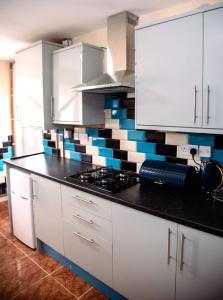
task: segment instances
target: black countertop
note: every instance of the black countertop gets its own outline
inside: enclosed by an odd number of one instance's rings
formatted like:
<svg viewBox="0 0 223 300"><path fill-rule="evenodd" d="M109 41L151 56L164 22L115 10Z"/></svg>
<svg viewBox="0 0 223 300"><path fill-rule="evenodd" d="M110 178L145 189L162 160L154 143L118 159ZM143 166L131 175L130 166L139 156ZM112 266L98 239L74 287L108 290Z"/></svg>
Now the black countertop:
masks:
<svg viewBox="0 0 223 300"><path fill-rule="evenodd" d="M84 171L93 166L90 164L51 156L43 154L38 154L19 158L5 160L6 164L20 168L32 173L43 176L61 183L93 194L123 205L166 219L188 226L213 234L223 237L223 203L217 202L214 204L212 199L205 198L203 195L193 192L182 193L174 191L169 191L154 187L142 186L140 183L127 189L115 194L103 191L99 191L95 188L83 185L83 183L72 183L66 180L64 177L72 175L78 171Z"/></svg>

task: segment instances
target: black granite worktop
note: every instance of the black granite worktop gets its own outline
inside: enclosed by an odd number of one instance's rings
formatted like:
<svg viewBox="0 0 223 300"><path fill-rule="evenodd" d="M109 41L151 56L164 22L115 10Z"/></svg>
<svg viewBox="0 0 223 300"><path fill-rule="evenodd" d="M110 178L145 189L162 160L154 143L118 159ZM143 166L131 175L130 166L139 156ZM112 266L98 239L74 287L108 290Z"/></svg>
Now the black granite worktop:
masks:
<svg viewBox="0 0 223 300"><path fill-rule="evenodd" d="M43 176L61 183L93 194L123 205L166 219L188 226L213 234L223 237L223 203L219 202L213 203L213 200L208 198L201 194L193 192L182 193L174 191L169 191L159 188L142 186L140 183L123 191L113 194L108 192L100 191L92 187L86 186L81 183L73 184L65 179L66 176L72 175L78 171L84 171L93 166L90 164L51 156L43 154L38 154L19 158L5 160L6 164L17 167L32 173Z"/></svg>

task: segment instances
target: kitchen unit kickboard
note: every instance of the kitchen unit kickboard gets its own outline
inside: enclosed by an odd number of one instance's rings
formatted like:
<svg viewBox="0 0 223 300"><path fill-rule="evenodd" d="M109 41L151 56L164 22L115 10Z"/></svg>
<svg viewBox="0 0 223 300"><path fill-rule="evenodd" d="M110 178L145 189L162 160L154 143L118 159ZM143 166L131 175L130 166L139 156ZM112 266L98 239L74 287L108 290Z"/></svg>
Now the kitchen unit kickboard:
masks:
<svg viewBox="0 0 223 300"><path fill-rule="evenodd" d="M195 158L198 163L202 160L207 160L211 159L216 160L223 164L223 135L211 134L183 133L179 133L149 130L136 130L135 125L135 102L134 95L130 94L114 95L105 95L105 105L104 109L105 119L105 128L97 127L77 127L44 131L43 136L43 141L44 151L46 154L65 157L69 159L87 162L106 167L112 166L113 168L129 170L135 172L139 172L142 162L147 159L164 161L183 164L194 165L191 155L181 150L186 147L194 147L199 151ZM205 148L211 153L205 157L206 153L201 151Z"/></svg>

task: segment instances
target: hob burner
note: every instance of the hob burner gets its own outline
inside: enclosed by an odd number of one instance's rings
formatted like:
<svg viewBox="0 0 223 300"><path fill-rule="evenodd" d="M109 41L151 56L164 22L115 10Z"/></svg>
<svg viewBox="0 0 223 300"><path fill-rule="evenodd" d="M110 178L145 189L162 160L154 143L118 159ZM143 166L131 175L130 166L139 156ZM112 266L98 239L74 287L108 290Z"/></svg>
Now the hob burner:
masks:
<svg viewBox="0 0 223 300"><path fill-rule="evenodd" d="M87 186L91 186L97 189L100 189L111 192L117 192L132 186L138 183L139 183L139 179L138 174L135 173L130 171L113 169L114 168L108 167L109 168L103 167L98 167L90 169L89 169L85 172L77 172L76 174L66 177L66 179L72 182L75 182L80 181Z"/></svg>

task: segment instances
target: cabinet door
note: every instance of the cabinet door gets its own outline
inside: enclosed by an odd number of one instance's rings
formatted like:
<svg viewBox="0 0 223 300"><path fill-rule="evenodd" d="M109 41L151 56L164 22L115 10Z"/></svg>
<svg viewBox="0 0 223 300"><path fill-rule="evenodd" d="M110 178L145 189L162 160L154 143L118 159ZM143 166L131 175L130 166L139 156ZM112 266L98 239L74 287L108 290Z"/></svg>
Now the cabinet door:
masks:
<svg viewBox="0 0 223 300"><path fill-rule="evenodd" d="M112 203L113 212L113 288L126 297L131 300L146 300L150 299L155 300L174 300L175 291L176 250L177 224L119 205ZM168 265L168 229L170 229L169 244L170 253L171 257Z"/></svg>
<svg viewBox="0 0 223 300"><path fill-rule="evenodd" d="M55 182L36 175L32 175L34 195L34 209L35 223L36 237L57 251L62 254L64 253L63 246L62 225L61 208L60 185Z"/></svg>
<svg viewBox="0 0 223 300"><path fill-rule="evenodd" d="M18 53L15 60L15 76L16 84L15 97L17 118L19 118L20 125L26 126L30 126L43 127L43 88L42 65L42 45L38 44L23 51Z"/></svg>
<svg viewBox="0 0 223 300"><path fill-rule="evenodd" d="M223 286L222 282L223 274L223 238L218 237L213 235L183 226L179 225L178 234L179 234L178 255L178 264L176 280L176 300L219 300L223 299ZM181 261L183 261L182 271L180 268ZM184 235L184 243L182 244L183 233Z"/></svg>
<svg viewBox="0 0 223 300"><path fill-rule="evenodd" d="M223 119L222 115L223 109L223 86L222 82L223 74L223 14L223 8L214 10L204 13L204 93L204 108L203 106L204 118L203 127L210 128L223 129Z"/></svg>
<svg viewBox="0 0 223 300"><path fill-rule="evenodd" d="M181 127L201 127L202 121L202 14L190 16L148 27L136 30L136 121L138 126L158 126Z"/></svg>
<svg viewBox="0 0 223 300"><path fill-rule="evenodd" d="M82 79L81 78L81 47L80 46L76 47L73 47L69 49L64 49L57 52L53 54L53 85L54 107L54 123L64 123L68 124L74 122L76 123L81 122L82 110L82 94L77 92L73 92L69 91L70 88L81 83Z"/></svg>

